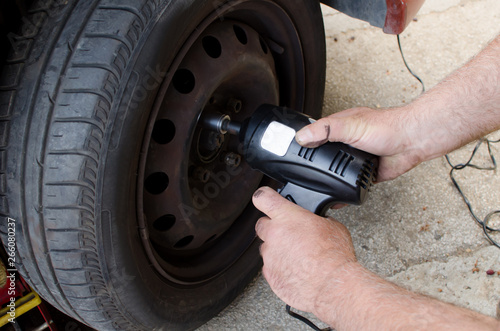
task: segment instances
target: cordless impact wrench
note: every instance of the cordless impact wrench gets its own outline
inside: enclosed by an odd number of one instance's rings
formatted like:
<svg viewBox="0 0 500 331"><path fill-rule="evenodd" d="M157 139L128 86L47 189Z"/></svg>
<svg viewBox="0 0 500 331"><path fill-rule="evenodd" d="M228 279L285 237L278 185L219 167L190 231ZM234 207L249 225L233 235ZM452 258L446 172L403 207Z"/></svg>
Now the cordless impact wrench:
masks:
<svg viewBox="0 0 500 331"><path fill-rule="evenodd" d="M241 123L231 121L228 115L213 116L207 120L207 124L221 133L228 133L237 135L244 146L244 159L253 168L276 180L284 185L277 191L285 198L316 214L324 216L329 207L337 203L359 205L366 200L370 187L375 180L378 157L340 142L328 142L316 148L309 148L303 147L296 142L295 137L296 132L305 126L315 121L304 114L288 108L269 105L261 105L252 116Z"/></svg>

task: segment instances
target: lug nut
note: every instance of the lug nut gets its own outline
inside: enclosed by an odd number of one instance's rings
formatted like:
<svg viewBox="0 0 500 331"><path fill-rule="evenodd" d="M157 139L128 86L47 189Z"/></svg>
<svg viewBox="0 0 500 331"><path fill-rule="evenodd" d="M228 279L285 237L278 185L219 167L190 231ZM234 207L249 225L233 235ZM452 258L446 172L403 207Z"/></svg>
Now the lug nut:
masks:
<svg viewBox="0 0 500 331"><path fill-rule="evenodd" d="M242 107L242 102L239 100L234 98L230 98L227 104L227 109L235 113L239 113L241 111Z"/></svg>
<svg viewBox="0 0 500 331"><path fill-rule="evenodd" d="M201 167L197 167L194 171L193 176L197 179L203 183L207 183L209 181L211 173L210 172L210 171L206 169Z"/></svg>
<svg viewBox="0 0 500 331"><path fill-rule="evenodd" d="M241 163L241 156L238 154L230 152L225 155L224 160L225 164L232 167L238 167Z"/></svg>

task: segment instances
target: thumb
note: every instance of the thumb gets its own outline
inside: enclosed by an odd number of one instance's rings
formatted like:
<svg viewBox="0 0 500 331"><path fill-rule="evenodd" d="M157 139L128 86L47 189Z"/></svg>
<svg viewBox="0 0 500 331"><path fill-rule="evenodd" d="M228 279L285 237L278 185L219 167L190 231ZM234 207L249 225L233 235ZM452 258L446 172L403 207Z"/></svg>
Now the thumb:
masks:
<svg viewBox="0 0 500 331"><path fill-rule="evenodd" d="M365 122L361 120L361 116L358 115L370 109L368 108L353 108L322 118L298 131L296 135L296 139L299 144L305 147L312 148L320 146L328 141L333 142L338 141L348 144L352 144L360 139L366 129Z"/></svg>

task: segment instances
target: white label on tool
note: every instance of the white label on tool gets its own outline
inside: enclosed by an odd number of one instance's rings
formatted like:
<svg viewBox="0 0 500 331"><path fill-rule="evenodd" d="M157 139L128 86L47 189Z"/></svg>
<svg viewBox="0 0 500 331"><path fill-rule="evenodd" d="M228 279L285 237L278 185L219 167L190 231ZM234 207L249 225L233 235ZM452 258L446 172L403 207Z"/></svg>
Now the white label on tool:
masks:
<svg viewBox="0 0 500 331"><path fill-rule="evenodd" d="M286 153L291 143L295 137L296 131L293 129L279 122L273 121L268 126L262 137L261 142L261 147L266 150L270 152L279 156L284 156Z"/></svg>

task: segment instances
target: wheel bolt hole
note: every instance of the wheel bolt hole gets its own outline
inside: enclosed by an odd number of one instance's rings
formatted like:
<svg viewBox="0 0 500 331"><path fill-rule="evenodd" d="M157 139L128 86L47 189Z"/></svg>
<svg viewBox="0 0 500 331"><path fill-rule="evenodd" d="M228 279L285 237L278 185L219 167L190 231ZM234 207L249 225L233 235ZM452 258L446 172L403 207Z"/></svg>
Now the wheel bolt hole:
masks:
<svg viewBox="0 0 500 331"><path fill-rule="evenodd" d="M189 235L179 240L174 246L174 248L183 248L190 244L193 241L194 237L195 236Z"/></svg>
<svg viewBox="0 0 500 331"><path fill-rule="evenodd" d="M169 120L165 119L162 119L155 122L153 130L152 135L153 140L159 144L166 144L170 142L174 138L175 134L175 126L173 122Z"/></svg>
<svg viewBox="0 0 500 331"><path fill-rule="evenodd" d="M211 174L209 170L199 167L195 169L194 173L194 177L203 183L207 183L209 181Z"/></svg>
<svg viewBox="0 0 500 331"><path fill-rule="evenodd" d="M220 57L222 50L221 45L217 38L216 38L212 36L207 36L202 39L202 44L205 51L209 56L213 58L217 58Z"/></svg>
<svg viewBox="0 0 500 331"><path fill-rule="evenodd" d="M269 50L267 45L266 43L262 37L259 37L260 46L261 46L262 50L265 54L269 54L268 53Z"/></svg>
<svg viewBox="0 0 500 331"><path fill-rule="evenodd" d="M228 101L227 106L227 108L228 110L233 112L238 113L241 111L242 107L242 103L241 101L237 99L232 98Z"/></svg>
<svg viewBox="0 0 500 331"><path fill-rule="evenodd" d="M241 44L246 45L248 41L247 35L244 29L237 25L233 25L233 29L237 38L240 42Z"/></svg>
<svg viewBox="0 0 500 331"><path fill-rule="evenodd" d="M160 217L153 222L153 226L155 230L163 232L166 231L170 230L174 225L176 221L176 217L174 215L168 214Z"/></svg>
<svg viewBox="0 0 500 331"><path fill-rule="evenodd" d="M175 89L179 92L183 94L187 94L189 93L194 89L195 85L195 78L193 74L190 70L186 69L178 69L174 74L172 82Z"/></svg>
<svg viewBox="0 0 500 331"><path fill-rule="evenodd" d="M147 191L152 194L156 195L161 193L166 190L169 184L169 180L168 175L162 172L157 172L148 176L145 181L144 185Z"/></svg>

